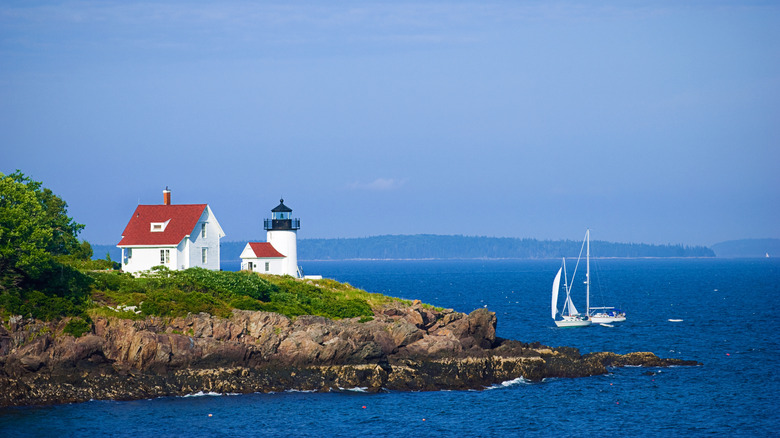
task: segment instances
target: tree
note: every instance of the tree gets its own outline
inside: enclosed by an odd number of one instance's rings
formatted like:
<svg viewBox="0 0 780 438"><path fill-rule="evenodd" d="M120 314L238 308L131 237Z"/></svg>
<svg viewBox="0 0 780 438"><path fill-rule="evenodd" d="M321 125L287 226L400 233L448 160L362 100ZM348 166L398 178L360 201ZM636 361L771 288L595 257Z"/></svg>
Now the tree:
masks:
<svg viewBox="0 0 780 438"><path fill-rule="evenodd" d="M29 179L18 170L10 175L0 174L0 306L10 311L24 304L41 302L45 297L60 297L77 306L84 299L89 283L88 277L76 270L58 262L56 257L72 254L83 254L91 250L78 241L77 235L85 227L67 216L67 204L50 190L42 187L42 183ZM57 312L48 311L47 319ZM72 313L71 309L63 313Z"/></svg>

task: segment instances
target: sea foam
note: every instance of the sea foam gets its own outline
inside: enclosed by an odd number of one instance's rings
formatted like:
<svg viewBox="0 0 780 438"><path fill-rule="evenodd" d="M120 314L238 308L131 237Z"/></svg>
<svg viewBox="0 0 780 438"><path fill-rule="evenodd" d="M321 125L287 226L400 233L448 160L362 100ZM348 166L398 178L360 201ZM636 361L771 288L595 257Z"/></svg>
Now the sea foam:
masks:
<svg viewBox="0 0 780 438"><path fill-rule="evenodd" d="M515 379L502 382L500 384L496 384L489 387L485 388L486 390L506 388L509 387L524 384L529 384L533 383L521 376Z"/></svg>
<svg viewBox="0 0 780 438"><path fill-rule="evenodd" d="M240 395L237 393L226 393L210 392L198 391L197 393L189 394L182 396L182 397L186 398L193 397L214 396L236 395Z"/></svg>

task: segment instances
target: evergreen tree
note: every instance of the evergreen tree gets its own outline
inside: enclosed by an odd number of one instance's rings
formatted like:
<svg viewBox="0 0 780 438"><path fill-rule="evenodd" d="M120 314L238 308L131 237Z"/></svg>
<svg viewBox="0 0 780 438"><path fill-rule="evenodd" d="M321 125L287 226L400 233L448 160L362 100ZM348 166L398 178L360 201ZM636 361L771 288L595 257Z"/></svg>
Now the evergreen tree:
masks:
<svg viewBox="0 0 780 438"><path fill-rule="evenodd" d="M56 259L60 256L92 254L88 242L80 243L76 236L85 226L77 223L67 215L67 204L49 189L42 187L42 183L29 179L18 170L10 175L0 174L0 309L8 313L19 313L49 319L62 315L79 314L88 290L90 278L75 269L62 264Z"/></svg>

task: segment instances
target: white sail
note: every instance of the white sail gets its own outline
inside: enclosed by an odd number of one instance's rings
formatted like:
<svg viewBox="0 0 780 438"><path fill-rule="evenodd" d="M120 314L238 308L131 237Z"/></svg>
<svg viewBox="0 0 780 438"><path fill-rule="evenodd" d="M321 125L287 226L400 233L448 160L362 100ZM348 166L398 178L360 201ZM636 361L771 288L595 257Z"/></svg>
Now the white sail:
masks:
<svg viewBox="0 0 780 438"><path fill-rule="evenodd" d="M552 317L554 320L557 312L557 304L561 273L563 268L559 268L559 270L555 277L553 284L552 291L552 302L551 309Z"/></svg>
<svg viewBox="0 0 780 438"><path fill-rule="evenodd" d="M575 306L574 306L573 302L570 297L571 296L567 296L567 307L568 315L576 315L579 313Z"/></svg>

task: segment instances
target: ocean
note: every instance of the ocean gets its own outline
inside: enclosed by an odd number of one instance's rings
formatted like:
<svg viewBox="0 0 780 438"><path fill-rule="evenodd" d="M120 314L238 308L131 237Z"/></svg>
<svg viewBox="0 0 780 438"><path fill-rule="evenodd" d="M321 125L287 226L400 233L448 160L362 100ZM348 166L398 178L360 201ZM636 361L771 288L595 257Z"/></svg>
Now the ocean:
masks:
<svg viewBox="0 0 780 438"><path fill-rule="evenodd" d="M55 406L0 409L0 436L17 437L39 436L228 437L297 436L539 436L605 435L626 436L780 436L780 338L773 328L780 302L780 261L773 259L592 259L592 305L616 305L628 313L628 321L607 326L563 329L555 327L550 317L551 282L560 264L559 260L359 261L301 262L307 274L320 274L366 290L424 302L466 313L485 306L498 315L497 334L501 337L556 346L576 346L583 353L606 350L621 353L647 350L660 356L696 360L703 366L651 369L634 367L615 369L607 375L575 379L550 379L534 383L518 380L475 391L405 392L364 393L357 387L329 393L288 392L268 394L199 394L128 402L101 401ZM575 278L574 301L581 311L585 307L583 271Z"/></svg>

